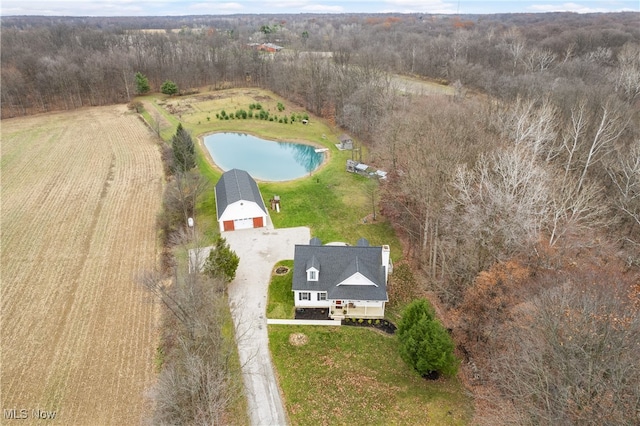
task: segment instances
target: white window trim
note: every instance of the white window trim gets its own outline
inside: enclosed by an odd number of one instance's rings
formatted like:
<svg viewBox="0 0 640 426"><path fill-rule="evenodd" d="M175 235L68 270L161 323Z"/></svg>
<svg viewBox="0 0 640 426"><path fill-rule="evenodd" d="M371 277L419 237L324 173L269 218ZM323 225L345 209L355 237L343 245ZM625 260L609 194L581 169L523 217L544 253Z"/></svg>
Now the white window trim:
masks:
<svg viewBox="0 0 640 426"><path fill-rule="evenodd" d="M318 281L319 271L318 272L315 268L311 268L307 270L307 280L310 281Z"/></svg>
<svg viewBox="0 0 640 426"><path fill-rule="evenodd" d="M327 299L327 293L325 292L318 292L317 295L317 301L326 301ZM321 297L322 295L322 299Z"/></svg>

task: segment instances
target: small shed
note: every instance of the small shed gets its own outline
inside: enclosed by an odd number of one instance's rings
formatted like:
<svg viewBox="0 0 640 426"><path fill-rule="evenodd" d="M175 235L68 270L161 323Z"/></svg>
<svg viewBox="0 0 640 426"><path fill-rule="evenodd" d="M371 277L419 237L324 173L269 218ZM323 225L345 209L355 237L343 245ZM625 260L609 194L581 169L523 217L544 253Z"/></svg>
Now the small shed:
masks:
<svg viewBox="0 0 640 426"><path fill-rule="evenodd" d="M338 147L342 150L352 150L353 148L353 140L348 135L344 134L342 134L339 138L340 143L340 147Z"/></svg>
<svg viewBox="0 0 640 426"><path fill-rule="evenodd" d="M215 187L216 206L220 232L263 227L267 225L267 210L256 182L246 171L237 169L231 169L223 174Z"/></svg>

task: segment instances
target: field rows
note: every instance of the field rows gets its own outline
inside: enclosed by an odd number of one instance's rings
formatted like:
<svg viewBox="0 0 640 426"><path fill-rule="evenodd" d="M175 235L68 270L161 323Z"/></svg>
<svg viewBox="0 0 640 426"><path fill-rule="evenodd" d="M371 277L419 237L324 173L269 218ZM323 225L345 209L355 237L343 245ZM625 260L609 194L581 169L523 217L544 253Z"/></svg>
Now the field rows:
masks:
<svg viewBox="0 0 640 426"><path fill-rule="evenodd" d="M2 408L55 410L58 424L138 424L145 413L144 393L152 383L156 308L136 283L135 277L141 270L152 267L156 260L155 218L161 202L162 169L157 148L149 131L134 115L127 114L123 107L108 107L2 121L2 128L2 360Z"/></svg>

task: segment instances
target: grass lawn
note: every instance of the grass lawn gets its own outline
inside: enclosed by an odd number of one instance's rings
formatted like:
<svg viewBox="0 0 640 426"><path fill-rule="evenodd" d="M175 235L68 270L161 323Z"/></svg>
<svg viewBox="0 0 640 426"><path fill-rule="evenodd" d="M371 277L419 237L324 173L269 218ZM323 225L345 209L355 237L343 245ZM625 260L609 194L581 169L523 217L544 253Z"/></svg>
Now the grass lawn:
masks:
<svg viewBox="0 0 640 426"><path fill-rule="evenodd" d="M373 330L353 327L288 326L269 325L270 346L290 422L294 425L318 424L325 425L347 424L364 425L420 424L459 425L467 424L472 416L471 401L465 396L463 386L455 379L425 380L407 366L399 357L396 338ZM288 337L293 333L304 333L308 338L308 343L300 346L291 345Z"/></svg>
<svg viewBox="0 0 640 426"><path fill-rule="evenodd" d="M289 268L289 272L285 275L273 275L269 286L267 306L266 310L267 318L284 319L292 319L295 317L294 296L292 290L293 260L285 260L277 263L274 269L280 266L285 266Z"/></svg>

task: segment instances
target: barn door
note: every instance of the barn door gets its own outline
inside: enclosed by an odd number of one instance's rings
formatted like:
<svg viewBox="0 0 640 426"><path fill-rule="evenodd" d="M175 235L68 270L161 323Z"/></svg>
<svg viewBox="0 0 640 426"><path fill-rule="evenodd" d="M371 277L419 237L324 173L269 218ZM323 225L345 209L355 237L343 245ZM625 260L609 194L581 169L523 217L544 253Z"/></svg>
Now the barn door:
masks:
<svg viewBox="0 0 640 426"><path fill-rule="evenodd" d="M234 229L234 221L232 220L227 220L229 221L224 221L223 224L224 231L233 231Z"/></svg>
<svg viewBox="0 0 640 426"><path fill-rule="evenodd" d="M255 228L259 228L264 226L263 221L263 217L254 217L253 220L253 227Z"/></svg>

